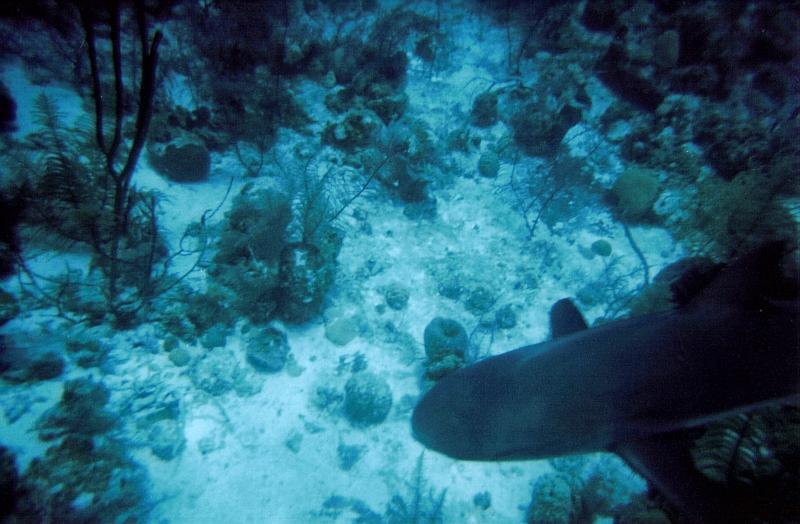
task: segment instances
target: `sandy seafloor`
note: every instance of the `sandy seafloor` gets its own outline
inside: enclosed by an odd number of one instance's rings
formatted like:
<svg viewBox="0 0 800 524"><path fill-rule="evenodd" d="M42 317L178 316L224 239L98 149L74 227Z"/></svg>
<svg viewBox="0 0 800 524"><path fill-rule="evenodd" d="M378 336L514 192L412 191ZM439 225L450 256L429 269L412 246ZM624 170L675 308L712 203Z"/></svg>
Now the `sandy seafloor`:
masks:
<svg viewBox="0 0 800 524"><path fill-rule="evenodd" d="M605 258L584 256L593 240L609 240L632 289L641 283L640 264L620 226L607 207L596 205L551 227L540 225L531 241L511 198L499 189L508 175L505 164L496 180L476 176L477 154L452 157L463 174L436 192L436 219L413 221L383 191L374 191L356 201L344 220L347 235L339 257L336 283L327 295L325 313L303 326L280 325L288 336L296 371L265 375L250 371L261 392L243 399L233 392L213 398L193 387L186 368L176 368L158 348L158 332L146 325L128 333L108 333L107 342L114 342L109 373L70 367L59 380L28 385L0 385L0 417L12 409L26 411L14 424L1 417L0 440L16 453L21 468L46 449L31 429L38 417L59 400L62 381L89 374L112 389L112 399L123 397L140 384L151 384L180 398L186 447L180 456L165 463L144 447L130 449L133 456L149 473L153 506L147 521L169 523L352 522L354 514L345 510L338 517L320 514L323 502L332 495L359 498L380 514L393 494L406 494L422 447L410 436L409 416L420 390L419 378L423 356L422 333L427 323L436 316L455 318L471 332L480 321L459 303L439 295L437 277L456 273L465 287L485 286L495 294L498 305L512 304L519 322L514 329L496 332L489 350L493 355L547 338L547 314L552 303L603 277ZM478 523L522 522L535 478L552 469L548 462L469 463L426 452L423 472L430 488L446 489L445 522ZM413 56L406 89L411 114L437 130L465 120L478 87L468 87L470 79L503 78L505 54L503 30L467 16L453 22L460 40L449 62L461 65L430 75ZM334 373L341 358L358 353L365 355L370 369L388 379L395 403L387 421L368 429L353 428L342 415L319 412L309 401L317 383L340 386L347 377ZM144 154L134 179L139 188L156 188L169 197L161 201L161 225L174 243L187 224L218 204L232 176L234 195L248 180L233 155L215 155L208 182L184 185L168 182L150 169ZM581 134L580 124L567 135L580 137L568 143L576 157L599 145L587 160L596 180L610 181L624 169L612 144L592 131ZM631 231L654 272L682 256L683 250L664 229L632 226ZM48 312L25 312L3 329L31 340L50 340L62 328ZM28 84L20 69L8 68L2 74L19 104L19 137L31 130L31 100L42 88ZM324 321L343 316L357 317L369 328L343 348L324 337ZM643 489L643 482L610 455L597 454L590 459L616 477L622 502L626 493ZM306 80L294 85L295 94L322 127L326 119L322 87ZM40 253L33 262L41 270L85 263L85 253ZM384 307L383 287L399 283L411 291L408 307L400 312ZM338 467L337 445L365 445L367 451L349 472ZM588 83L594 115L613 97L594 79ZM46 88L56 94L62 111L76 118L78 98L60 88ZM227 339L227 346L247 369L238 331ZM477 509L472 496L483 491L491 493L491 508ZM285 150L302 137L282 131L277 147ZM351 213L355 210L365 211L372 231L361 229ZM486 138L498 138L504 131L502 123L480 132ZM303 435L298 451L289 450L285 441L297 432ZM583 311L590 322L603 313L601 306ZM201 269L189 278L201 290L205 274ZM207 350L198 345L190 350L194 357ZM535 72L535 60L526 64L529 75Z"/></svg>

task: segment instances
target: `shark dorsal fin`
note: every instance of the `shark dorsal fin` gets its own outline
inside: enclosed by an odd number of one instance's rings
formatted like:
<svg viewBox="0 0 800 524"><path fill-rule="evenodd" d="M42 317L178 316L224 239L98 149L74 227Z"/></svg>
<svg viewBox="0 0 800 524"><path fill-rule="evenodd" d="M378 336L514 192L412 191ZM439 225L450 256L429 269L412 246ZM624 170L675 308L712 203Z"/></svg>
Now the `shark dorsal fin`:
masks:
<svg viewBox="0 0 800 524"><path fill-rule="evenodd" d="M571 299L567 298L558 301L553 305L550 311L550 325L552 338L555 339L585 330L588 326L585 320Z"/></svg>

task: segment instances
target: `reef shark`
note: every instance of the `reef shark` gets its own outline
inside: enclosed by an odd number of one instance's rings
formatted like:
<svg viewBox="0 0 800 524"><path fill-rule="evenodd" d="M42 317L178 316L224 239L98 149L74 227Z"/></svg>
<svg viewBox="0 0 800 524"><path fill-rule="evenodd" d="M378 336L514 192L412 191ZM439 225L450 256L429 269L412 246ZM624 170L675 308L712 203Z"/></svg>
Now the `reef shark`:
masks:
<svg viewBox="0 0 800 524"><path fill-rule="evenodd" d="M456 459L480 461L525 460L599 451L615 452L694 522L734 522L736 509L725 490L695 471L682 431L774 402L796 402L800 396L800 304L794 286L786 286L778 268L786 247L774 241L722 268L683 305L665 312L614 321L589 329L572 301L560 300L551 311L551 340L515 350L474 363L441 379L418 403L412 417L413 434L424 446Z"/></svg>

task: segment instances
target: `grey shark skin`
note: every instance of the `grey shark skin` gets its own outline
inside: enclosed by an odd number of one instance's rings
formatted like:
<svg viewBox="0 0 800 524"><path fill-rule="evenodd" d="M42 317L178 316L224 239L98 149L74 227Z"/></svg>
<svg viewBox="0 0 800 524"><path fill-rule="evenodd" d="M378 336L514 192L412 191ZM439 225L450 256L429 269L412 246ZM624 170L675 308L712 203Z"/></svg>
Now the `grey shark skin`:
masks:
<svg viewBox="0 0 800 524"><path fill-rule="evenodd" d="M764 297L765 290L772 290L784 244L773 242L727 266L688 304L672 311L612 322L589 330L578 324L573 331L560 326L557 338L480 361L443 378L420 401L411 417L414 437L427 447L456 459L481 461L524 460L598 451L615 451L687 513L702 521L716 520L702 503L703 486L691 479L678 478L677 456L659 456L659 446L671 444L668 435L733 414L777 401L797 400L800 394L799 304L796 296L774 301Z"/></svg>

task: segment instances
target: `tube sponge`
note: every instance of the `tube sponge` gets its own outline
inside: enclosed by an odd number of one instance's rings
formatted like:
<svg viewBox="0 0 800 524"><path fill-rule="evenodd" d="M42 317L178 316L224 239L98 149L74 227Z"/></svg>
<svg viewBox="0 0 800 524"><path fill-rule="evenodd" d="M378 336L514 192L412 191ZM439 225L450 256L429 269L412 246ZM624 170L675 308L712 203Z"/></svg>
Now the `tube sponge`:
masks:
<svg viewBox="0 0 800 524"><path fill-rule="evenodd" d="M426 376L431 379L437 380L450 372L463 366L468 346L468 338L465 330L461 324L454 320L440 317L436 317L426 326L423 337L427 359L426 366Z"/></svg>
<svg viewBox="0 0 800 524"><path fill-rule="evenodd" d="M451 354L464 358L466 352L468 341L466 333L462 325L456 321L451 319L440 317L435 317L426 327L424 333L424 343L426 355L429 360L439 360Z"/></svg>

